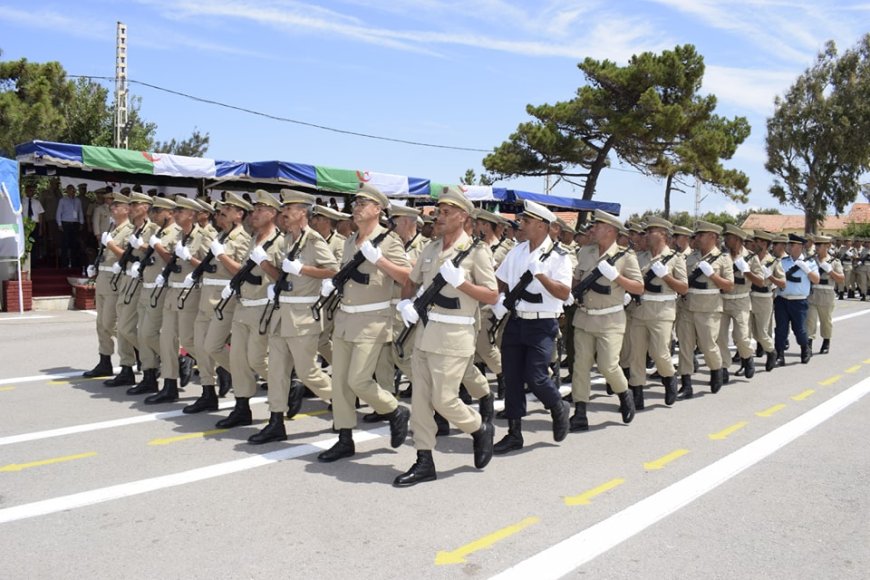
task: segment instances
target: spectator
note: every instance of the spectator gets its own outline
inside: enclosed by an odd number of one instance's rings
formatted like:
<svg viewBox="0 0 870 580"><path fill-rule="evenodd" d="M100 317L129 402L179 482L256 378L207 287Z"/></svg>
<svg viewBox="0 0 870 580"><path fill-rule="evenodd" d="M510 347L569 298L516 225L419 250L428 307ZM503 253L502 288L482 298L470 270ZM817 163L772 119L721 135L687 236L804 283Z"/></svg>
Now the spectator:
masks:
<svg viewBox="0 0 870 580"><path fill-rule="evenodd" d="M81 201L76 195L76 188L71 184L66 186L65 192L66 196L59 200L56 212L56 221L63 234L63 243L61 251L61 263L70 268L80 268L84 264L79 240L79 235L84 222L84 216Z"/></svg>

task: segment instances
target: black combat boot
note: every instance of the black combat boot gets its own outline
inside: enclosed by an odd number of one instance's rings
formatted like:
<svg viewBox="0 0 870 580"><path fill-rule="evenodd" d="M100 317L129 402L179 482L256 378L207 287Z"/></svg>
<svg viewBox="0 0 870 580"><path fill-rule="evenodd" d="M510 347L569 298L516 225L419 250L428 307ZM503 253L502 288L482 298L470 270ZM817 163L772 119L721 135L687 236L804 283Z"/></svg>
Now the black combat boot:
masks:
<svg viewBox="0 0 870 580"><path fill-rule="evenodd" d="M442 416L436 412L434 414L434 419L437 428L436 433L436 437L447 436L450 432L450 425L448 421Z"/></svg>
<svg viewBox="0 0 870 580"><path fill-rule="evenodd" d="M775 351L771 351L766 353L766 357L765 370L770 373L775 367L777 362L777 359Z"/></svg>
<svg viewBox="0 0 870 580"><path fill-rule="evenodd" d="M750 357L742 360L743 364L744 374L745 378L750 379L755 375L755 365L754 358Z"/></svg>
<svg viewBox="0 0 870 580"><path fill-rule="evenodd" d="M216 368L216 373L218 381L218 394L221 399L227 395L232 388L232 376L229 371L220 366Z"/></svg>
<svg viewBox="0 0 870 580"><path fill-rule="evenodd" d="M722 385L726 385L730 383L730 373L727 367L722 367L724 368L720 369L720 373L721 381Z"/></svg>
<svg viewBox="0 0 870 580"><path fill-rule="evenodd" d="M812 355L813 343L813 339L808 339L807 342L807 348L810 354L810 356Z"/></svg>
<svg viewBox="0 0 870 580"><path fill-rule="evenodd" d="M676 375L669 377L662 377L661 380L663 385L665 389L665 404L669 406L673 405L676 401L677 396L676 379Z"/></svg>
<svg viewBox="0 0 870 580"><path fill-rule="evenodd" d="M157 382L157 369L145 369L143 372L143 379L136 385L127 390L126 393L132 395L136 395L150 393L155 393L159 390L159 386Z"/></svg>
<svg viewBox="0 0 870 580"><path fill-rule="evenodd" d="M387 415L378 413L373 411L374 412L368 413L363 415L362 420L365 423L374 423L388 420L387 419Z"/></svg>
<svg viewBox="0 0 870 580"><path fill-rule="evenodd" d="M193 403L183 408L182 412L186 414L194 414L206 411L218 411L218 399L214 385L204 385L202 388L202 395Z"/></svg>
<svg viewBox="0 0 870 580"><path fill-rule="evenodd" d="M829 353L830 343L830 339L823 339L821 347L819 353L822 354L827 354Z"/></svg>
<svg viewBox="0 0 870 580"><path fill-rule="evenodd" d="M801 364L806 364L810 361L811 355L811 345L805 345L801 347Z"/></svg>
<svg viewBox="0 0 870 580"><path fill-rule="evenodd" d="M550 410L551 416L553 423L553 431L554 441L561 442L566 438L569 431L570 409L570 404L560 399Z"/></svg>
<svg viewBox="0 0 870 580"><path fill-rule="evenodd" d="M283 441L287 439L287 435L285 427L283 413L279 412L271 412L269 422L262 430L248 438L248 443L258 445L276 441Z"/></svg>
<svg viewBox="0 0 870 580"><path fill-rule="evenodd" d="M635 412L633 392L632 393L627 390L618 394L620 403L619 408L624 424L630 424L634 418Z"/></svg>
<svg viewBox="0 0 870 580"><path fill-rule="evenodd" d="M227 429L238 426L246 426L252 424L252 416L249 404L249 398L245 397L236 397L235 402L235 407L227 417L220 420L216 423L216 427L220 429Z"/></svg>
<svg viewBox="0 0 870 580"><path fill-rule="evenodd" d="M697 373L699 372L700 364L697 354L693 354L693 373Z"/></svg>
<svg viewBox="0 0 870 580"><path fill-rule="evenodd" d="M458 396L463 403L467 405L472 405L473 400L470 394L464 385L460 385Z"/></svg>
<svg viewBox="0 0 870 580"><path fill-rule="evenodd" d="M784 367L785 365L784 351L777 351L776 356L776 366L779 367Z"/></svg>
<svg viewBox="0 0 870 580"><path fill-rule="evenodd" d="M417 453L417 460L408 471L396 477L393 483L393 487L409 487L420 483L437 480L437 475L431 450L419 450Z"/></svg>
<svg viewBox="0 0 870 580"><path fill-rule="evenodd" d="M735 353L730 361L734 364L739 363L741 360L741 356L740 358L739 352L735 352Z"/></svg>
<svg viewBox="0 0 870 580"><path fill-rule="evenodd" d="M288 410L286 414L286 419L292 419L301 409L304 397L304 385L298 379L291 381L288 398Z"/></svg>
<svg viewBox="0 0 870 580"><path fill-rule="evenodd" d="M710 380L709 384L711 389L711 392L715 394L719 392L723 385L723 369L719 369L715 370L710 370Z"/></svg>
<svg viewBox="0 0 870 580"><path fill-rule="evenodd" d="M764 352L763 347L759 341L756 346L755 357L760 357L764 356Z"/></svg>
<svg viewBox="0 0 870 580"><path fill-rule="evenodd" d="M681 387L679 390L679 398L682 400L689 399L693 398L693 389L692 376L688 374L684 375L681 375Z"/></svg>
<svg viewBox="0 0 870 580"><path fill-rule="evenodd" d="M144 403L150 405L154 404L169 403L177 401L179 397L178 388L178 383L177 379L170 379L164 379L163 388L158 393L145 398Z"/></svg>
<svg viewBox="0 0 870 580"><path fill-rule="evenodd" d="M643 387L629 386L629 388L632 392L634 405L636 411L644 409L644 396Z"/></svg>
<svg viewBox="0 0 870 580"><path fill-rule="evenodd" d="M505 383L503 374L496 374L497 385L496 398L500 400L504 399L505 391Z"/></svg>
<svg viewBox="0 0 870 580"><path fill-rule="evenodd" d="M338 439L337 443L327 450L321 453L317 457L318 461L329 463L343 458L352 457L355 453L355 447L351 429L338 429Z"/></svg>
<svg viewBox="0 0 870 580"><path fill-rule="evenodd" d="M398 393L398 398L411 398L413 390L413 386L412 383L409 383L408 387Z"/></svg>
<svg viewBox="0 0 870 580"><path fill-rule="evenodd" d="M89 378L108 376L113 376L113 367L111 361L111 356L100 354L98 363L94 368L89 371L82 372L82 377Z"/></svg>
<svg viewBox="0 0 870 580"><path fill-rule="evenodd" d="M189 383L193 375L195 360L189 355L178 356L179 370L179 385L183 388Z"/></svg>
<svg viewBox="0 0 870 580"><path fill-rule="evenodd" d="M403 444L407 436L408 432L410 413L408 409L402 406L398 406L394 411L387 416L390 426L391 438L390 443L392 448L398 448Z"/></svg>
<svg viewBox="0 0 870 580"><path fill-rule="evenodd" d="M505 454L517 450L522 449L524 443L522 435L522 419L508 419L508 433L504 438L494 445L493 450L494 454L499 455Z"/></svg>
<svg viewBox="0 0 870 580"><path fill-rule="evenodd" d="M119 374L113 378L106 380L103 384L108 387L117 387L135 385L136 383L135 375L131 366L122 366Z"/></svg>
<svg viewBox="0 0 870 580"><path fill-rule="evenodd" d="M586 410L587 403L583 402L575 403L575 411L573 416L571 416L569 423L569 428L570 432L589 431L589 425Z"/></svg>
<svg viewBox="0 0 870 580"><path fill-rule="evenodd" d="M478 469L483 469L489 463L493 456L494 440L494 435L495 429L490 423L482 422L480 427L476 432L472 433L473 443L474 466Z"/></svg>
<svg viewBox="0 0 870 580"><path fill-rule="evenodd" d="M479 413L480 413L482 422L488 423L492 424L494 413L494 396L490 393L479 399Z"/></svg>

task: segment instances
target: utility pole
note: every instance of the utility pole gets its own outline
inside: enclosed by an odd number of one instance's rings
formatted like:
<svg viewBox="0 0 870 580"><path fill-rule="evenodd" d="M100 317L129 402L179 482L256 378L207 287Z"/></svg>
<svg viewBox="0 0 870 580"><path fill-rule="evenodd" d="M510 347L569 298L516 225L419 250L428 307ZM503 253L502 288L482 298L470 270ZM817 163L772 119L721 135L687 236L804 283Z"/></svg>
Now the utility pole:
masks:
<svg viewBox="0 0 870 580"><path fill-rule="evenodd" d="M707 197L701 195L701 181L697 175L695 177L695 198L694 217L696 221L700 218L701 208L701 203Z"/></svg>
<svg viewBox="0 0 870 580"><path fill-rule="evenodd" d="M116 35L116 57L115 82L114 147L128 149L128 99L127 76L128 71L127 50L127 26L118 20Z"/></svg>

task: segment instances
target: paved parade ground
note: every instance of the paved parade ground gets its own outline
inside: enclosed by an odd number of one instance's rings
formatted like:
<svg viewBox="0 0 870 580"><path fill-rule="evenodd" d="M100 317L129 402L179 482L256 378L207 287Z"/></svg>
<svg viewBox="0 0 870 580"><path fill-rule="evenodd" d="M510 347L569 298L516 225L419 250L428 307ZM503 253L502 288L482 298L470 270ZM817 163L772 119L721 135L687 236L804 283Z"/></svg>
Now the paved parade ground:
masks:
<svg viewBox="0 0 870 580"><path fill-rule="evenodd" d="M802 365L793 339L785 368L759 372L751 382L737 376L715 396L706 388L706 367L696 379L696 398L666 408L660 386L647 390L647 406L628 427L621 423L616 396L607 396L599 376L593 387L589 433L572 433L561 445L552 442L550 415L535 401L524 423L525 449L495 458L483 472L472 468L472 439L456 431L439 441L434 455L439 480L402 490L390 484L415 461L410 438L399 450L389 448L387 424L359 425L356 456L331 464L317 463L315 455L335 442L326 405L308 398L300 415L287 423L288 441L253 447L245 442L269 417L264 395L252 401L255 425L223 431L213 425L232 408L232 396L222 401L220 413L183 416L180 409L200 394L198 385L188 386L177 403L156 408L80 374L96 363L97 342L92 311L0 314L0 571L3 578L529 578L584 577L595 578L867 578L870 567L870 396L870 304L854 301L837 302L831 352ZM496 420L496 441L505 434L505 422Z"/></svg>

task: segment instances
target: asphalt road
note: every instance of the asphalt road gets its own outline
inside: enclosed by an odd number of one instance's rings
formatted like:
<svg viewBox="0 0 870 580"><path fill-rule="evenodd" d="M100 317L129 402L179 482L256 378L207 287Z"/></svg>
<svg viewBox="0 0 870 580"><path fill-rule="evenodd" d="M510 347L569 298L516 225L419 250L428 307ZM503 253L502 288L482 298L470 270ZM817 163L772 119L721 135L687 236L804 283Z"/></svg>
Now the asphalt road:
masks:
<svg viewBox="0 0 870 580"><path fill-rule="evenodd" d="M300 417L287 422L289 441L252 447L245 440L262 425L215 432L214 423L228 412L184 417L179 410L199 394L198 386L187 387L179 403L156 408L77 375L97 362L93 313L73 312L0 315L0 571L3 578L452 578L463 577L730 578L867 578L870 573L870 452L870 396L869 303L838 302L832 352L801 366L795 346L787 357L788 366L746 381L737 376L715 396L702 386L694 399L665 408L661 388L648 390L647 407L630 426L621 425L616 397L607 397L598 378L590 408L591 430L554 444L548 415L537 402L524 422L526 446L521 452L495 458L483 472L472 468L471 439L457 432L439 440L435 456L439 480L406 489L393 489L391 481L415 461L411 441L397 450L389 449L386 425L359 425L356 457L335 464L319 465L314 456L333 441L330 416L322 403L307 400ZM252 406L256 419L265 420L269 411L263 401ZM497 439L505 433L505 422L496 421Z"/></svg>

